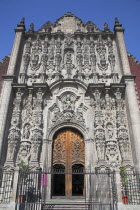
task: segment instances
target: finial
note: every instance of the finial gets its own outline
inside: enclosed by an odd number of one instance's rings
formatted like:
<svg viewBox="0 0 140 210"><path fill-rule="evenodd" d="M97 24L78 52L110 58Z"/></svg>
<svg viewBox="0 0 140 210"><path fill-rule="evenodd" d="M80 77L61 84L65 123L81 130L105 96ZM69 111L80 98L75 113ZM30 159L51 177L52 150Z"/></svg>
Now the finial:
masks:
<svg viewBox="0 0 140 210"><path fill-rule="evenodd" d="M29 32L34 32L34 23L31 23L30 25Z"/></svg>
<svg viewBox="0 0 140 210"><path fill-rule="evenodd" d="M122 23L121 25L117 17L115 19L114 31L116 32L116 31L120 32L124 32L124 28L122 28Z"/></svg>
<svg viewBox="0 0 140 210"><path fill-rule="evenodd" d="M115 17L115 25L118 24L120 24L118 19L119 18Z"/></svg>
<svg viewBox="0 0 140 210"><path fill-rule="evenodd" d="M104 23L104 31L106 32L110 32L110 30L107 23Z"/></svg>
<svg viewBox="0 0 140 210"><path fill-rule="evenodd" d="M17 29L16 27L15 32L25 31L26 30L25 25L25 18L22 18L19 24L17 24Z"/></svg>
<svg viewBox="0 0 140 210"><path fill-rule="evenodd" d="M71 11L66 12L69 14L71 14Z"/></svg>
<svg viewBox="0 0 140 210"><path fill-rule="evenodd" d="M24 26L25 22L25 18L22 18L20 22L20 24L23 24Z"/></svg>

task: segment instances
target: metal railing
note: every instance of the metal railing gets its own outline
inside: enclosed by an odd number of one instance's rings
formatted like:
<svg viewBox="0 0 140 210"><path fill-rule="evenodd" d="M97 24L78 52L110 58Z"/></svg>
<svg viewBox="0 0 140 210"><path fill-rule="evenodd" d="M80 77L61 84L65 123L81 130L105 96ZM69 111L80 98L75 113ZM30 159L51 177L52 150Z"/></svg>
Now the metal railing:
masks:
<svg viewBox="0 0 140 210"><path fill-rule="evenodd" d="M82 170L77 170L67 171L59 169L54 169L46 172L38 171L20 172L19 177L17 191L17 197L16 201L18 206L22 207L24 209L28 209L27 205L28 206L34 206L35 205L45 210L50 209L62 209L62 205L64 207L78 209L89 209L87 210L94 209L101 209L104 205L104 209L112 209L112 210L117 208L117 194L116 189L115 172L94 172ZM88 192L85 188L85 193L81 196L82 198L75 206L74 196L70 197L73 202L67 202L65 195L61 197L61 202L56 202L57 199L52 201L53 203L47 201L46 196L48 184L48 176L51 175L53 183L53 177L56 175L60 176L64 175L63 178L67 175L76 176L74 175L79 175L84 177L84 185L86 189L86 181L89 187ZM57 195L55 198L58 196L59 200L61 195ZM78 195L76 198L79 199ZM32 207L32 209L36 209L34 208Z"/></svg>
<svg viewBox="0 0 140 210"><path fill-rule="evenodd" d="M7 170L0 168L0 203L9 203L11 200L12 194L13 184L14 170Z"/></svg>
<svg viewBox="0 0 140 210"><path fill-rule="evenodd" d="M140 205L140 174L135 173L131 171L125 171L125 173L120 173L122 186L122 202L125 204L131 204Z"/></svg>
<svg viewBox="0 0 140 210"><path fill-rule="evenodd" d="M85 190L81 197L82 198L77 205L77 208L81 206L86 209L98 209L98 207L106 209L117 209L117 188L116 181L115 177L117 172L113 171L106 171L102 172L100 171L90 172L92 171L73 169L75 170L70 171L62 169L53 169L44 172L40 170L36 171L18 171L17 181L14 177L16 171L12 169L5 169L0 168L0 203L7 203L11 202L12 195L13 191L14 181L15 180L17 184L16 188L16 196L15 200L17 204L18 208L22 206L23 209L33 209L33 210L41 208L47 209L48 208L58 209L62 206L71 206L76 202L69 203L65 195L58 196L59 199L61 196L61 203L57 202L57 197L57 195L53 201L53 195L51 191L51 193L53 204L49 202L47 198L48 178L51 179L52 184L48 187L53 188L53 178L58 175L62 176L64 179L69 173L73 177L76 175L82 175L84 178L84 186ZM136 173L132 171L128 171L124 173L120 173L122 192L122 202L125 204L140 205L140 174ZM71 196L71 201L77 196ZM25 206L30 206L29 208L25 208ZM86 190L88 185L88 191ZM79 199L78 195L77 199Z"/></svg>

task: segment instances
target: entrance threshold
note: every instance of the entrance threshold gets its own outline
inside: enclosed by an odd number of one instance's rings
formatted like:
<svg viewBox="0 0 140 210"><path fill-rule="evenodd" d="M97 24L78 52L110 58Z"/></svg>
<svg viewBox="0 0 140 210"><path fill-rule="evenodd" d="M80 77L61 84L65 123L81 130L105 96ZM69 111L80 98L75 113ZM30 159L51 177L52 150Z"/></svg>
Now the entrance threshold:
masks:
<svg viewBox="0 0 140 210"><path fill-rule="evenodd" d="M58 198L58 200L61 199L68 200L66 201L73 200L84 200L86 198L83 196L71 196L69 199L65 196L52 196L51 200L52 199L53 199L57 200Z"/></svg>

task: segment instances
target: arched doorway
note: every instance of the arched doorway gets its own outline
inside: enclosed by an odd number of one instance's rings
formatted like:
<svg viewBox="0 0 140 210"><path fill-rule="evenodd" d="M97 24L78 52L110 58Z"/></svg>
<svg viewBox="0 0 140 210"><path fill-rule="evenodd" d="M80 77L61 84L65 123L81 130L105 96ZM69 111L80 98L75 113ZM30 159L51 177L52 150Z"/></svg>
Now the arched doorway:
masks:
<svg viewBox="0 0 140 210"><path fill-rule="evenodd" d="M84 139L81 133L75 129L69 128L61 130L55 134L53 141L53 152L52 163L54 171L55 172L52 177L52 196L66 196L66 198L70 198L72 196L84 196L84 176L83 171L84 173L85 159L85 148ZM61 184L61 189L59 193L59 190Z"/></svg>

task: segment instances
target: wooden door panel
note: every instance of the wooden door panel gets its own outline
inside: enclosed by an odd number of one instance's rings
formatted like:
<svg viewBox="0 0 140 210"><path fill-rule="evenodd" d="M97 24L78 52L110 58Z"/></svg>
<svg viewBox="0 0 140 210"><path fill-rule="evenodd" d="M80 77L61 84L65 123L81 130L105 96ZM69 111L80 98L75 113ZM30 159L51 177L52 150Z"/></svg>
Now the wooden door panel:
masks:
<svg viewBox="0 0 140 210"><path fill-rule="evenodd" d="M84 150L85 148L84 144L84 140L81 134L78 132L72 129L66 129L61 131L55 136L53 144L53 158L52 160L53 166L61 164L65 166L65 187L66 197L69 198L72 196L72 166L75 164L82 164L84 167L85 159L85 154Z"/></svg>
<svg viewBox="0 0 140 210"><path fill-rule="evenodd" d="M61 164L65 166L66 162L66 146L67 136L67 132L65 131L62 132L64 133L59 133L55 139L54 138L53 147L53 166L57 164Z"/></svg>
<svg viewBox="0 0 140 210"><path fill-rule="evenodd" d="M77 133L70 132L70 142L71 146L69 147L71 147L70 154L70 160L72 165L76 164L80 164L84 165L85 157L84 148L85 150L84 142L83 138Z"/></svg>

